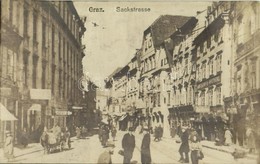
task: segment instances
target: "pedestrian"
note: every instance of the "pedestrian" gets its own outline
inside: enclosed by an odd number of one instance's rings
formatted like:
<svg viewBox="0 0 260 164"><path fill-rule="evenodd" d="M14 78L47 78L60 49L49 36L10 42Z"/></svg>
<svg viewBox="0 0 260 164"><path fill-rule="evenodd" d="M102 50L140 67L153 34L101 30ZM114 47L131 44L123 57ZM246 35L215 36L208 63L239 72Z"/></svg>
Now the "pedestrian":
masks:
<svg viewBox="0 0 260 164"><path fill-rule="evenodd" d="M179 150L180 155L181 157L179 161L179 162L184 163L189 163L189 158L188 154L189 150L189 135L187 127L183 127L182 130L181 140L181 144ZM184 159L183 153L185 154L185 158Z"/></svg>
<svg viewBox="0 0 260 164"><path fill-rule="evenodd" d="M98 157L98 162L96 163L101 164L112 164L112 160L111 155L113 154L115 145L112 141L108 141L106 144L106 148L104 152L100 154L99 159Z"/></svg>
<svg viewBox="0 0 260 164"><path fill-rule="evenodd" d="M159 136L158 137L160 141L163 135L163 129L161 125L161 123L158 128L158 132Z"/></svg>
<svg viewBox="0 0 260 164"><path fill-rule="evenodd" d="M113 139L114 142L115 140L115 139L117 131L116 127L113 125L111 130L111 134Z"/></svg>
<svg viewBox="0 0 260 164"><path fill-rule="evenodd" d="M76 135L77 139L80 139L81 137L81 130L78 126L76 129Z"/></svg>
<svg viewBox="0 0 260 164"><path fill-rule="evenodd" d="M135 146L135 136L131 133L134 131L133 127L129 127L128 132L129 133L127 133L123 136L122 143L122 147L124 151L124 156L123 163L125 164L129 164L131 161L133 154L133 153Z"/></svg>
<svg viewBox="0 0 260 164"><path fill-rule="evenodd" d="M107 125L104 125L102 129L101 139L101 143L103 147L106 147L106 144L109 138L109 129Z"/></svg>
<svg viewBox="0 0 260 164"><path fill-rule="evenodd" d="M177 125L177 134L180 138L182 134L181 124L179 122Z"/></svg>
<svg viewBox="0 0 260 164"><path fill-rule="evenodd" d="M14 156L13 154L14 152L13 148L14 150L13 145L13 138L10 131L6 131L5 135L6 133L6 136L4 146L4 154L5 156L8 160L8 162L15 157Z"/></svg>
<svg viewBox="0 0 260 164"><path fill-rule="evenodd" d="M149 129L148 127L144 127L143 130L144 135L141 145L141 163L144 164L149 164L151 163L151 159L150 144L150 138Z"/></svg>
<svg viewBox="0 0 260 164"><path fill-rule="evenodd" d="M247 142L247 146L249 150L249 153L251 153L255 152L255 137L252 129L250 127L246 129L248 130L246 132Z"/></svg>
<svg viewBox="0 0 260 164"><path fill-rule="evenodd" d="M28 144L28 136L25 128L24 128L22 133L21 134L20 143L21 141L21 143L24 147L25 148Z"/></svg>
<svg viewBox="0 0 260 164"><path fill-rule="evenodd" d="M176 134L176 130L174 125L173 124L170 130L171 130L171 137L174 138Z"/></svg>
<svg viewBox="0 0 260 164"><path fill-rule="evenodd" d="M87 130L85 126L82 126L82 134L83 138L85 138L87 133Z"/></svg>
<svg viewBox="0 0 260 164"><path fill-rule="evenodd" d="M47 154L48 152L48 142L49 136L47 132L47 127L44 127L43 133L42 134L40 138L40 142L42 146L44 149L44 154Z"/></svg>
<svg viewBox="0 0 260 164"><path fill-rule="evenodd" d="M69 150L71 147L71 142L70 137L71 135L69 130L67 126L65 130L65 131L66 145L67 143Z"/></svg>
<svg viewBox="0 0 260 164"><path fill-rule="evenodd" d="M230 128L226 128L224 136L225 136L225 146L228 146L232 144L232 134L230 130L228 129Z"/></svg>
<svg viewBox="0 0 260 164"><path fill-rule="evenodd" d="M199 136L195 134L195 135L192 136L191 141L189 147L190 145L191 153L191 160L192 164L198 164L199 160L200 159L204 157L201 156L202 152L202 147L200 143L200 141L198 137Z"/></svg>
<svg viewBox="0 0 260 164"><path fill-rule="evenodd" d="M154 141L159 141L160 133L159 127L156 126L154 132Z"/></svg>

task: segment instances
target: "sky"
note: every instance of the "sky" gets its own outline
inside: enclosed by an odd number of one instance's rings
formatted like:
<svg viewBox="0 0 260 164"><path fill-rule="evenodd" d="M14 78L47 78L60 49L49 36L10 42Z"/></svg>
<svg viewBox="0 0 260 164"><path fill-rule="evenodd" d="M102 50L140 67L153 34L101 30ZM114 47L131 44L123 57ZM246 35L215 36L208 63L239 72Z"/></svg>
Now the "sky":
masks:
<svg viewBox="0 0 260 164"><path fill-rule="evenodd" d="M82 41L86 45L85 56L82 61L84 71L98 86L102 87L104 84L104 79L112 73L116 68L125 66L134 56L136 50L142 47L143 32L161 15L173 15L196 16L197 11L204 11L212 2L179 2L125 2L89 2L82 0L74 0L74 4L77 11L80 16L86 16L87 18L85 25L87 30ZM139 8L150 8L151 12L117 12L116 7L124 8L128 7L130 8L134 7ZM90 12L90 7L95 8L103 8L104 12Z"/></svg>

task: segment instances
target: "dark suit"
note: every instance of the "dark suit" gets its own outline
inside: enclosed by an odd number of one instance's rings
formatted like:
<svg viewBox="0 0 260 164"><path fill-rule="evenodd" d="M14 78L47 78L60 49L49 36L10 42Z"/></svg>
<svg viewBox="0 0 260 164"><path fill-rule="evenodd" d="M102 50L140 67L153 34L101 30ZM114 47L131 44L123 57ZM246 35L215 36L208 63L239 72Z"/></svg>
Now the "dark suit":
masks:
<svg viewBox="0 0 260 164"><path fill-rule="evenodd" d="M181 142L182 142L179 149L179 152L181 156L181 160L184 160L183 155L184 152L185 154L185 161L188 162L189 160L188 154L189 150L189 141L188 143L189 135L188 130L187 130L182 134L181 138Z"/></svg>
<svg viewBox="0 0 260 164"><path fill-rule="evenodd" d="M144 135L141 146L141 162L142 164L146 164L151 163L151 159L150 146L150 134L148 133Z"/></svg>
<svg viewBox="0 0 260 164"><path fill-rule="evenodd" d="M126 163L130 163L131 159L132 159L133 153L135 146L135 136L132 134L131 136L128 132L127 134L125 134L122 140L122 147L124 150L124 159L123 163L125 164Z"/></svg>

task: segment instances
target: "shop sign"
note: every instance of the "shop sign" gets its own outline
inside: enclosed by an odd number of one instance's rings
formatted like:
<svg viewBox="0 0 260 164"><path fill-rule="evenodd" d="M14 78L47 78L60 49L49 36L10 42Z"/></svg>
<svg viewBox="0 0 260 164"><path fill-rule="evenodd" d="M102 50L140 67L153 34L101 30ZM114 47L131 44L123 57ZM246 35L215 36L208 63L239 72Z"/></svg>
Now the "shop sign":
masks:
<svg viewBox="0 0 260 164"><path fill-rule="evenodd" d="M83 109L83 107L75 106L73 106L72 109L74 109L78 110Z"/></svg>
<svg viewBox="0 0 260 164"><path fill-rule="evenodd" d="M205 81L198 84L197 87L198 89L202 89L210 86L218 83L221 82L221 77L222 76L218 75L214 77Z"/></svg>
<svg viewBox="0 0 260 164"><path fill-rule="evenodd" d="M55 114L61 116L65 116L69 115L68 111L55 111Z"/></svg>
<svg viewBox="0 0 260 164"><path fill-rule="evenodd" d="M30 97L31 99L46 100L50 100L51 98L51 90L49 89L30 89Z"/></svg>

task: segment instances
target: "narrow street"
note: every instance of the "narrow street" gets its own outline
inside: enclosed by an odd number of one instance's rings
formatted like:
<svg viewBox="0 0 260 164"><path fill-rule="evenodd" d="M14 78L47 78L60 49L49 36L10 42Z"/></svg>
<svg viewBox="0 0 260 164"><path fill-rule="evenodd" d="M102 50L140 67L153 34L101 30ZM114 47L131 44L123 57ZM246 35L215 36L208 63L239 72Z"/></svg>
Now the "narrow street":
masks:
<svg viewBox="0 0 260 164"><path fill-rule="evenodd" d="M96 163L99 155L105 150L100 143L97 135L93 135L84 139L76 139L74 136L72 139L72 149L61 152L56 152L47 155L43 153L43 149L40 144L31 144L26 148L22 149L16 148L14 153L16 157L12 162L19 163L76 163ZM152 159L153 163L178 163L179 157L178 149L180 145L172 139L163 138L160 142L155 142L151 137L151 149ZM220 163L232 164L230 163L253 164L257 162L250 159L242 158L244 159L234 160L230 154L206 148L203 148L203 150L205 157L201 163ZM117 153L121 148L121 140L125 132L118 132L117 137L115 143L114 155L112 157L112 163L122 163L123 157ZM136 138L136 146L133 157L132 161L140 162L140 147L142 138L142 134L135 134ZM0 151L1 155L3 154L2 149ZM0 161L5 163L8 161L4 161Z"/></svg>

